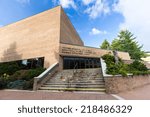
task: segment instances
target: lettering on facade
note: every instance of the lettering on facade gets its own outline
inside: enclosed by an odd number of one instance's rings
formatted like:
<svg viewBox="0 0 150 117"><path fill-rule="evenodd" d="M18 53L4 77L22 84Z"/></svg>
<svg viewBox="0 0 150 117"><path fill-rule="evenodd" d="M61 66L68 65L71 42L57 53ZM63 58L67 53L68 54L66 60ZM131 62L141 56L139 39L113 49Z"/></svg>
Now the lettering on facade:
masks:
<svg viewBox="0 0 150 117"><path fill-rule="evenodd" d="M83 55L83 51L81 49L73 48L72 49L72 54L74 54Z"/></svg>
<svg viewBox="0 0 150 117"><path fill-rule="evenodd" d="M91 55L92 53L92 51L90 50L84 50L84 55Z"/></svg>
<svg viewBox="0 0 150 117"><path fill-rule="evenodd" d="M67 54L71 54L72 48L64 47L62 49L62 53Z"/></svg>
<svg viewBox="0 0 150 117"><path fill-rule="evenodd" d="M67 54L80 55L94 55L97 53L92 51L93 50L85 49L74 48L68 47L62 47L61 51L63 54Z"/></svg>

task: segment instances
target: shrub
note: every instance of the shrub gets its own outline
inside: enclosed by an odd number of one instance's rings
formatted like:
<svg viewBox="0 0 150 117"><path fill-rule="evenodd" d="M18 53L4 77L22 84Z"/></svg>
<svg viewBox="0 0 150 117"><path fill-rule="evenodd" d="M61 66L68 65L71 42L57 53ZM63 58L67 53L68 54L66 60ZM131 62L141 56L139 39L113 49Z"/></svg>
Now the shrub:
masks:
<svg viewBox="0 0 150 117"><path fill-rule="evenodd" d="M119 69L119 74L120 74L124 77L128 76L127 75L127 71L123 69L121 69L120 71Z"/></svg>
<svg viewBox="0 0 150 117"><path fill-rule="evenodd" d="M25 82L24 86L23 84L23 89L25 90L29 89L27 90L31 89L32 91L33 87L34 79L33 78L30 80Z"/></svg>
<svg viewBox="0 0 150 117"><path fill-rule="evenodd" d="M150 71L132 71L133 75L146 75L150 74Z"/></svg>
<svg viewBox="0 0 150 117"><path fill-rule="evenodd" d="M140 61L135 60L134 62L129 65L129 70L134 71L148 71L147 67L145 66L147 65L145 65Z"/></svg>
<svg viewBox="0 0 150 117"><path fill-rule="evenodd" d="M23 89L24 86L26 82L25 80L17 80L13 82L9 82L7 85L7 88L14 89Z"/></svg>
<svg viewBox="0 0 150 117"><path fill-rule="evenodd" d="M38 68L36 69L22 70L15 72L12 76L11 74L10 78L11 81L20 80L27 80L27 81L41 74L45 69L41 68Z"/></svg>
<svg viewBox="0 0 150 117"><path fill-rule="evenodd" d="M1 77L0 78L0 89L2 89L6 88L7 84L7 81Z"/></svg>
<svg viewBox="0 0 150 117"><path fill-rule="evenodd" d="M41 74L45 69L43 68L36 68L38 69L34 69L24 70L16 71L13 75L9 76L10 75L5 74L0 77L0 89L6 88L21 89L32 89L34 80L34 76L35 77Z"/></svg>
<svg viewBox="0 0 150 117"><path fill-rule="evenodd" d="M29 80L39 75L46 70L42 68L36 68L38 69L34 69L28 70L27 74L23 77L23 80Z"/></svg>
<svg viewBox="0 0 150 117"><path fill-rule="evenodd" d="M9 82L9 75L7 74L3 74L0 78L0 89L3 89L7 87L7 83Z"/></svg>
<svg viewBox="0 0 150 117"><path fill-rule="evenodd" d="M101 57L104 59L107 66L107 69L106 73L109 74L116 75L121 74L123 76L127 76L127 73L126 66L120 58L119 59L118 63L116 65L114 56L110 55L111 54L107 54Z"/></svg>
<svg viewBox="0 0 150 117"><path fill-rule="evenodd" d="M107 54L101 57L105 60L107 67L107 69L106 73L110 74L115 75L121 74L123 76L127 76L127 73L133 73L133 75L145 75L150 74L150 73L147 68L146 65L145 65L140 61L135 60L134 62L128 65L129 64L125 64L119 57L119 61L116 65L115 63L115 59L114 56L110 55L111 54Z"/></svg>
<svg viewBox="0 0 150 117"><path fill-rule="evenodd" d="M105 60L106 64L115 63L115 59L114 56L113 56L109 54L106 54L102 56L102 59Z"/></svg>
<svg viewBox="0 0 150 117"><path fill-rule="evenodd" d="M20 70L20 68L17 62L11 62L7 63L1 63L0 66L0 76L4 74L5 73L11 75L15 73L16 71Z"/></svg>
<svg viewBox="0 0 150 117"><path fill-rule="evenodd" d="M22 87L22 89L32 89L33 87L34 77L35 77L39 75L46 70L43 68L38 68L36 69L22 70L18 71L14 74L11 76L11 81L20 80L21 80L25 81Z"/></svg>

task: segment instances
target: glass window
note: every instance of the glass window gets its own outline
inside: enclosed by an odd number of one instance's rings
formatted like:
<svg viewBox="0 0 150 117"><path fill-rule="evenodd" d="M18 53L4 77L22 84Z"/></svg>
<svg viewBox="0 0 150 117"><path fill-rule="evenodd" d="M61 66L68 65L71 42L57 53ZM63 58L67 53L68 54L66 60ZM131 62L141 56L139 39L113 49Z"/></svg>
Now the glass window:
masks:
<svg viewBox="0 0 150 117"><path fill-rule="evenodd" d="M100 59L98 58L88 58L74 57L64 57L63 60L63 68L66 69L77 69L92 68L96 68L100 67Z"/></svg>

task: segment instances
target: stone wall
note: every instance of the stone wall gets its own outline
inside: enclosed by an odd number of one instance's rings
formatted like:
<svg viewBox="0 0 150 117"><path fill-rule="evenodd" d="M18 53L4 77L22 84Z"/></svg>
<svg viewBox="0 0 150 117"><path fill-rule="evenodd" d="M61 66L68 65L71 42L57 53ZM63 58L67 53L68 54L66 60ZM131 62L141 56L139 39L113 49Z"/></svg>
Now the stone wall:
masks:
<svg viewBox="0 0 150 117"><path fill-rule="evenodd" d="M105 78L105 82L106 90L107 93L119 93L124 91L128 91L133 89L139 87L149 84L150 84L150 75L146 75L142 76L144 75L138 75L140 76L136 76L122 77L113 77Z"/></svg>

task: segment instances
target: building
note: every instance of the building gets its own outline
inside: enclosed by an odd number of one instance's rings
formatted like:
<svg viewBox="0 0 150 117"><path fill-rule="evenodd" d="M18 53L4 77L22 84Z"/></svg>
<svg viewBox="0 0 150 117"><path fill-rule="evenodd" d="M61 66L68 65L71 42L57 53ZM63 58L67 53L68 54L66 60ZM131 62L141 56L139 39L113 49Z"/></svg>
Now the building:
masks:
<svg viewBox="0 0 150 117"><path fill-rule="evenodd" d="M34 90L41 89L48 90L46 89L53 90L67 90L72 90L101 91L105 91L105 87L104 80L101 74L102 72L101 67L102 66L100 59L104 54L113 53L111 50L103 50L103 49L84 46L84 44L80 37L67 16L61 6L59 6L44 12L38 14L15 23L8 25L4 27L0 28L0 63L15 61L18 61L30 68L38 66L42 66L48 69L39 76L34 79ZM125 61L129 61L131 56L126 52L117 52L117 55ZM73 70L78 69L78 72Z"/></svg>
<svg viewBox="0 0 150 117"><path fill-rule="evenodd" d="M150 52L146 52L147 56L148 57L142 58L142 59L149 70L150 68Z"/></svg>
<svg viewBox="0 0 150 117"><path fill-rule="evenodd" d="M30 17L4 27L0 28L0 62L18 61L19 60L23 61L22 63L26 64L30 64L30 61L33 60L40 65L42 65L46 68L48 68L55 63L59 63L59 70L68 69L73 69L76 67L77 69L84 68L82 69L91 68L99 68L100 66L100 57L105 54L112 52L109 50L103 50L103 49L84 46L84 44L80 37L67 16L61 6L59 6L49 10ZM130 57L128 53L124 52L118 52L118 56L124 60L130 60Z"/></svg>

